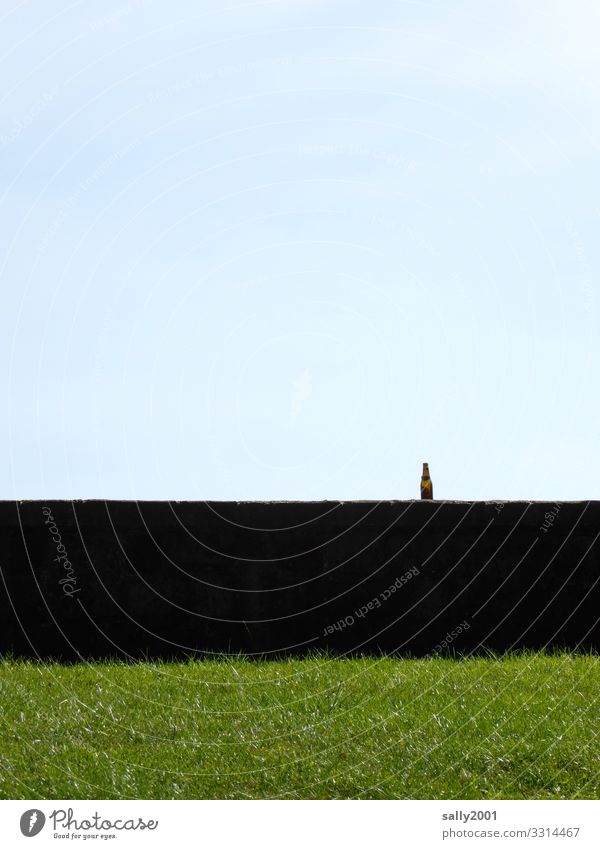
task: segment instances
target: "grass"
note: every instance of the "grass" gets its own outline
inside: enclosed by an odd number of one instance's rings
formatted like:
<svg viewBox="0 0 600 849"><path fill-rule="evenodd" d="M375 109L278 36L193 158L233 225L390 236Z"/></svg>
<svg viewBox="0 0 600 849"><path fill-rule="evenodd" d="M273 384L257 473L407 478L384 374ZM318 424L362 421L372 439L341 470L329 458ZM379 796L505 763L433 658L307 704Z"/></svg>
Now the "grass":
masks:
<svg viewBox="0 0 600 849"><path fill-rule="evenodd" d="M335 659L328 657L270 662L253 662L239 658L177 663L102 663L71 665L0 661L0 798L427 798L600 798L599 709L600 658L595 656L524 654L495 658L401 660L389 658Z"/></svg>

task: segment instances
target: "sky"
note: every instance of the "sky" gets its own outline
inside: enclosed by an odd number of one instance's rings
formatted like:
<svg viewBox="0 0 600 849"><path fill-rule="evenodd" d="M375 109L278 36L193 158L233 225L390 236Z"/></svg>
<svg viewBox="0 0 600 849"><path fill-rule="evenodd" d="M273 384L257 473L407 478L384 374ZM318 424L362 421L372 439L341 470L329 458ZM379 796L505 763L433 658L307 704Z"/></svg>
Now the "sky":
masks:
<svg viewBox="0 0 600 849"><path fill-rule="evenodd" d="M407 2L400 0L280 0L238 3L137 0L0 2L0 390L1 498L252 499L401 499L418 497L422 462L429 461L436 499L592 499L600 492L600 428L598 315L600 130L600 5L594 0Z"/></svg>

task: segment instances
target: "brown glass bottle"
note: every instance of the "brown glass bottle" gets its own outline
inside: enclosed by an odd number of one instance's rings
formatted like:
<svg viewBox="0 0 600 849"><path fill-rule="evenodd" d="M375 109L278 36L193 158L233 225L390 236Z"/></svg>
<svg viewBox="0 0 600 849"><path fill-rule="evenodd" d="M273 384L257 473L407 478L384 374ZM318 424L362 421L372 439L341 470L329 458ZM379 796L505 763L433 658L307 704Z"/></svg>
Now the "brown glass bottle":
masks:
<svg viewBox="0 0 600 849"><path fill-rule="evenodd" d="M431 478L430 476L428 463L423 463L423 469L420 486L421 496L421 500L433 500L433 490Z"/></svg>

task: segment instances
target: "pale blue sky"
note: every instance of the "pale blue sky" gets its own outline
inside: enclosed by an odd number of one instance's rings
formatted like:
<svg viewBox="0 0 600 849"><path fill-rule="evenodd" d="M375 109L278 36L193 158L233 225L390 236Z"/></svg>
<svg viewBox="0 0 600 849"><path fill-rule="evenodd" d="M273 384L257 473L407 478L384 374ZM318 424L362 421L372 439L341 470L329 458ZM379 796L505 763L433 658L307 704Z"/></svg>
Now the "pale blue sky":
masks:
<svg viewBox="0 0 600 849"><path fill-rule="evenodd" d="M595 498L600 486L598 367L600 4L579 0L456 2L309 0L228 3L148 0L26 3L0 2L0 156L2 423L1 497L225 499L407 498L417 496L422 460L429 461L438 498Z"/></svg>

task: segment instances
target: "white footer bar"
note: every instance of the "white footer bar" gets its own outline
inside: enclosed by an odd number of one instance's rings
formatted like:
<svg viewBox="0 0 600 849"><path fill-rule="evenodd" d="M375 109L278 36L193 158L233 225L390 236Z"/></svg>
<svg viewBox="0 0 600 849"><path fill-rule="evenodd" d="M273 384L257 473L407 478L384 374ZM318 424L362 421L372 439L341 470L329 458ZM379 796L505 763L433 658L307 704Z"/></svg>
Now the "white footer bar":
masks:
<svg viewBox="0 0 600 849"><path fill-rule="evenodd" d="M513 849L520 847L576 847L580 849L600 849L600 801L594 801L274 801L96 801L0 801L0 846L85 845L188 847L207 847L211 849L325 849L373 849L378 846L405 848L498 846Z"/></svg>

